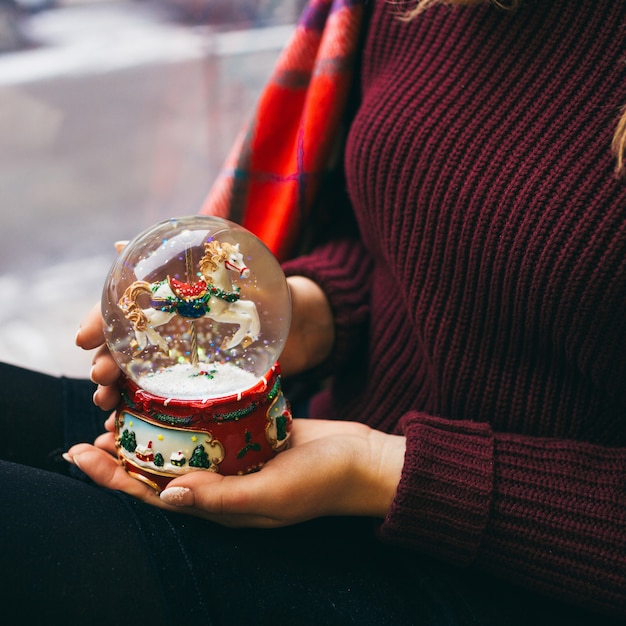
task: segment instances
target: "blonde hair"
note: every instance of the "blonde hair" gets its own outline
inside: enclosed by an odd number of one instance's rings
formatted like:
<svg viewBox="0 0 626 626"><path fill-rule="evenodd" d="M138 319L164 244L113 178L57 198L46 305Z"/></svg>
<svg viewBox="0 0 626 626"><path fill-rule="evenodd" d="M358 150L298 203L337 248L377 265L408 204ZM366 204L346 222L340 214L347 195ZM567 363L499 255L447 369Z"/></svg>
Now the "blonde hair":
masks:
<svg viewBox="0 0 626 626"><path fill-rule="evenodd" d="M415 7L405 12L405 19L412 19L432 6L439 4L447 4L461 6L469 6L481 4L485 4L489 2L495 6L504 9L516 9L521 0L510 0L506 1L496 0L417 0Z"/></svg>
<svg viewBox="0 0 626 626"><path fill-rule="evenodd" d="M408 20L412 20L429 8L436 5L443 4L462 6L467 6L490 3L493 5L506 10L515 10L519 5L522 0L417 0L415 6L404 13L401 19ZM624 175L626 168L626 105L620 112L619 120L615 129L611 145L611 148L616 160L615 171L616 175L620 176Z"/></svg>

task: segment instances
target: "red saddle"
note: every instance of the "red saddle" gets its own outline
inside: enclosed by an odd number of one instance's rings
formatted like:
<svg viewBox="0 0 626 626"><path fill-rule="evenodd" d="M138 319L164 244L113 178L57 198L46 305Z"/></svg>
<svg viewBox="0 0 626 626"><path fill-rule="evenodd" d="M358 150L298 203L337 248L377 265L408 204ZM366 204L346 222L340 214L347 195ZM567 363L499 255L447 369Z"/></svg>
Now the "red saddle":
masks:
<svg viewBox="0 0 626 626"><path fill-rule="evenodd" d="M207 292L208 287L206 282L202 280L195 283L187 283L168 276L168 283L173 293L180 299L188 301L192 301L203 297Z"/></svg>

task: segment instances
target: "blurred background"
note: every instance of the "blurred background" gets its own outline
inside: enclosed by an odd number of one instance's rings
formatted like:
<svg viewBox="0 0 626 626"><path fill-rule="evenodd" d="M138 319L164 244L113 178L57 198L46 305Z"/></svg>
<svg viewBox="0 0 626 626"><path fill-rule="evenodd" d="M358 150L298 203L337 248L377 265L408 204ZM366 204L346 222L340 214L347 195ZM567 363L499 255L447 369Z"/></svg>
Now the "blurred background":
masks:
<svg viewBox="0 0 626 626"><path fill-rule="evenodd" d="M259 92L292 31L306 0L0 0L0 360L52 374L82 377L88 375L92 356L74 347L74 337L83 316L99 300L104 279L115 257L114 241L131 238L158 220L197 212L243 120L251 113Z"/></svg>

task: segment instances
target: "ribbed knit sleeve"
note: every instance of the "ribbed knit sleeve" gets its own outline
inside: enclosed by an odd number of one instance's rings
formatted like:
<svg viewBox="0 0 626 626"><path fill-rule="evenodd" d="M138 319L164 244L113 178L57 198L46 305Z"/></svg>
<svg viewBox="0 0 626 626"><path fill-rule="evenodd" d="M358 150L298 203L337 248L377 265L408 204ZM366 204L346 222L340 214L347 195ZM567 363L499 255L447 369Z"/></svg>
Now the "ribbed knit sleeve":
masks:
<svg viewBox="0 0 626 626"><path fill-rule="evenodd" d="M344 239L320 247L310 254L285 263L283 267L286 276L299 275L306 277L319 284L327 296L333 313L335 326L335 343L329 360L321 366L324 372L330 372L350 359L356 346L362 345L367 332L369 317L369 292L371 280L371 260L366 250L361 242L348 239Z"/></svg>
<svg viewBox="0 0 626 626"><path fill-rule="evenodd" d="M402 420L402 429L407 438L407 451L402 479L390 513L381 528L381 537L392 543L412 548L455 563L467 565L472 563L511 582L527 585L570 602L581 603L610 615L623 616L626 611L626 449L507 434L494 434L487 424L435 418L421 414L410 414Z"/></svg>
<svg viewBox="0 0 626 626"><path fill-rule="evenodd" d="M490 518L476 563L513 581L526 583L530 581L545 592L622 617L626 616L626 449L598 446L570 441L557 441L502 434L495 438L494 493Z"/></svg>

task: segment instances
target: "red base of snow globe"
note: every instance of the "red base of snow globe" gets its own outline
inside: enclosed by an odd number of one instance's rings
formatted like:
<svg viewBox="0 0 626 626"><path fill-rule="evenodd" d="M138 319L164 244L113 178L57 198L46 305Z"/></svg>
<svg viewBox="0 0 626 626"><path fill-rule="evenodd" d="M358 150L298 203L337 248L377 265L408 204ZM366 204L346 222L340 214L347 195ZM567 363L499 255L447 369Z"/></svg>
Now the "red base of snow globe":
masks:
<svg viewBox="0 0 626 626"><path fill-rule="evenodd" d="M191 471L211 471L226 475L245 474L259 470L268 460L287 447L292 424L292 417L289 404L282 392L279 365L275 364L255 385L240 393L204 400L168 399L145 391L127 377L122 382L122 400L117 412L116 425L116 441L119 457L129 474L149 484L157 491L163 490L172 479Z"/></svg>

